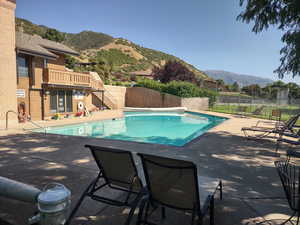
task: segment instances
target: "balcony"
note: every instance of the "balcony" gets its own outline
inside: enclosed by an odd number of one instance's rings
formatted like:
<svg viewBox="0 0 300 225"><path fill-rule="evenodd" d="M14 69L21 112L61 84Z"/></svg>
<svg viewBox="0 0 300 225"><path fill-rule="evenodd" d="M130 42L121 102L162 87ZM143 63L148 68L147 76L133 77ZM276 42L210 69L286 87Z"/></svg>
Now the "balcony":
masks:
<svg viewBox="0 0 300 225"><path fill-rule="evenodd" d="M48 84L61 85L79 87L85 87L100 90L98 89L103 89L103 84L101 80L98 80L94 79L92 75L85 73L72 72L59 70L49 69L45 69L44 78L44 83Z"/></svg>

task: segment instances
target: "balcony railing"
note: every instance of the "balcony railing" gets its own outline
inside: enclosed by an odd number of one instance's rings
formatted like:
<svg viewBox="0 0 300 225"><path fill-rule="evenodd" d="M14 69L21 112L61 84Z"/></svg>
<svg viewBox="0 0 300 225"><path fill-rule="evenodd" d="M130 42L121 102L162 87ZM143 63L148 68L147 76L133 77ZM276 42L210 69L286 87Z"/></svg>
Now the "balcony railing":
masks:
<svg viewBox="0 0 300 225"><path fill-rule="evenodd" d="M90 87L94 89L103 89L103 85L101 81L102 80L96 80L89 74L74 72L58 70L50 69L46 69L44 75L44 82L48 84L68 85L71 86Z"/></svg>

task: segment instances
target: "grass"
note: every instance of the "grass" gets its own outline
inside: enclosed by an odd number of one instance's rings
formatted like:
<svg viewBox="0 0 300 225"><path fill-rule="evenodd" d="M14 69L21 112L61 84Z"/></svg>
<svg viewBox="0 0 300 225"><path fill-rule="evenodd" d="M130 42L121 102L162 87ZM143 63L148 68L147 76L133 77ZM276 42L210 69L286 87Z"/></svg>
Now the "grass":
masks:
<svg viewBox="0 0 300 225"><path fill-rule="evenodd" d="M292 116L300 112L300 107L298 106L293 105L285 106L266 105L263 109L261 113L261 114L256 115L252 114L258 107L261 107L261 105L248 105L244 104L240 106L246 106L246 115L249 116L264 119L277 119L275 118L270 118L270 116L272 112L272 110L279 109L281 112L281 120L285 121L289 119ZM242 112L238 112L239 106L238 104L234 105L230 104L215 104L214 106L210 107L210 111L218 112L222 113L235 114L241 113Z"/></svg>

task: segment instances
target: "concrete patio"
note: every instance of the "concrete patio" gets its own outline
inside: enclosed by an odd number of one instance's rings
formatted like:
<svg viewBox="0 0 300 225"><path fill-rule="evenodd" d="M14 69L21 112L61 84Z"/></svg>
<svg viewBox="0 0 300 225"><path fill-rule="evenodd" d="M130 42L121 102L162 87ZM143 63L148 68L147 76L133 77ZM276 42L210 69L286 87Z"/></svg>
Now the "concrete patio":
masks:
<svg viewBox="0 0 300 225"><path fill-rule="evenodd" d="M215 225L226 225L279 224L291 214L280 183L274 164L278 157L275 153L275 142L266 140L259 142L247 140L240 131L241 127L254 125L257 120L252 118L246 118L230 117L230 119L183 147L177 147L100 139L96 139L35 133L15 133L0 131L0 175L33 185L40 188L50 182L58 182L67 186L72 192L72 206L76 202L82 192L89 183L97 174L97 168L88 149L82 147L86 144L90 144L120 148L136 152L155 154L194 161L198 165L199 174L222 179L224 184L224 198L221 202L216 194ZM125 208L116 208L92 201L87 199L78 212L72 224L96 224L101 225L122 224L129 210ZM29 204L0 198L0 225L1 219L15 225L26 224L27 218L33 215L35 207ZM167 209L167 219L160 224L184 225L190 223L190 215ZM107 195L119 198L118 194L107 190ZM285 148L281 148L281 154L283 158ZM158 219L159 215L154 215L154 219ZM207 218L204 224L208 224Z"/></svg>

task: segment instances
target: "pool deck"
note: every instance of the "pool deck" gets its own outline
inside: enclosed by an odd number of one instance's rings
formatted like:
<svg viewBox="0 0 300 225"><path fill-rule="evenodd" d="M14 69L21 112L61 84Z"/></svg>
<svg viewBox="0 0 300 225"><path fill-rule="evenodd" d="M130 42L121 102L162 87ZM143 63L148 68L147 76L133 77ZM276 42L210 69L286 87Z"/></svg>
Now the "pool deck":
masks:
<svg viewBox="0 0 300 225"><path fill-rule="evenodd" d="M291 214L281 186L280 180L274 167L274 161L278 160L278 155L275 154L275 142L271 140L257 142L248 140L242 134L241 127L255 125L257 119L236 117L219 113L202 112L213 115L226 116L230 119L215 127L205 134L183 147L170 146L101 139L94 139L82 137L62 136L57 135L25 132L18 129L13 129L9 131L0 131L0 175L36 186L41 189L44 185L50 182L58 182L67 186L72 191L72 203L75 203L84 189L97 174L97 167L88 150L82 146L89 144L120 148L134 152L147 153L194 161L197 165L199 174L222 179L224 184L224 198L221 202L216 194L215 225L226 225L279 224ZM78 212L72 224L96 224L100 225L121 224L129 211L125 208L121 209L104 205L87 199ZM26 219L34 214L36 208L29 204L0 198L0 225L3 219L15 225L26 224ZM172 210L167 210L167 218L162 224L183 225L190 223L190 215L183 214ZM96 120L100 118L110 118L120 116L121 112L109 111L89 119ZM45 126L87 121L84 119L43 122ZM107 195L120 198L116 193L106 190ZM207 219L204 224L208 224Z"/></svg>

